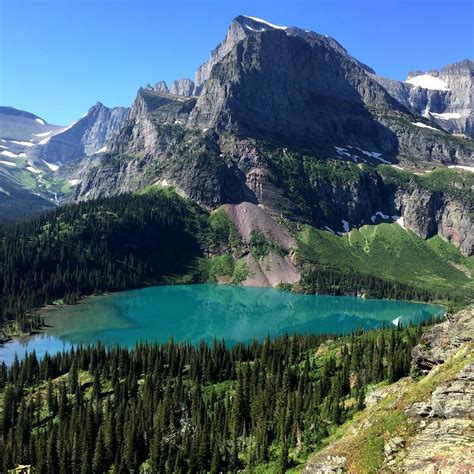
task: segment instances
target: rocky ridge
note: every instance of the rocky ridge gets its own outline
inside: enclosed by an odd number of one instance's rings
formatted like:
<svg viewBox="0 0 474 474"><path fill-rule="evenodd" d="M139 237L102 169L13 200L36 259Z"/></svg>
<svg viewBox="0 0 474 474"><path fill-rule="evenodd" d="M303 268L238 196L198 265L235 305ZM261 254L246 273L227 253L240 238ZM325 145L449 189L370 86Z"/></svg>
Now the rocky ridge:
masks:
<svg viewBox="0 0 474 474"><path fill-rule="evenodd" d="M421 343L413 350L413 367L428 374L418 382L407 377L388 387L383 387L368 394L366 398L367 408L355 418L342 437L316 455L306 466L305 472L311 473L362 472L357 461L358 451L367 447L360 443L367 443L367 436L375 430L383 441L378 454L380 461L377 472L399 472L422 473L432 472L455 473L469 473L474 467L474 421L473 417L474 395L474 306L460 312L434 327L423 335ZM398 421L389 423L389 419Z"/></svg>
<svg viewBox="0 0 474 474"><path fill-rule="evenodd" d="M88 110L86 114L77 121L67 127L59 133L43 141L35 152L37 156L48 160L52 163L59 163L63 164L86 156L90 156L100 151L104 151L109 140L120 130L130 109L122 107L109 108L98 102Z"/></svg>

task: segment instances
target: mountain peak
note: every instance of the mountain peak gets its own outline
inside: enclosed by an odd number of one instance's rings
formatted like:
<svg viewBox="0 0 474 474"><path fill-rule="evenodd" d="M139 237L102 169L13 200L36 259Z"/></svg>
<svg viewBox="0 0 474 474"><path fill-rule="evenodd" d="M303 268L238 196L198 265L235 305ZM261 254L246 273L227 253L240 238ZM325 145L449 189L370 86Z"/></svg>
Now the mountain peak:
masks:
<svg viewBox="0 0 474 474"><path fill-rule="evenodd" d="M234 21L242 25L243 27L248 29L253 32L262 32L271 29L287 30L289 28L286 26L282 26L273 24L265 20L256 17L244 15L240 15L233 20Z"/></svg>

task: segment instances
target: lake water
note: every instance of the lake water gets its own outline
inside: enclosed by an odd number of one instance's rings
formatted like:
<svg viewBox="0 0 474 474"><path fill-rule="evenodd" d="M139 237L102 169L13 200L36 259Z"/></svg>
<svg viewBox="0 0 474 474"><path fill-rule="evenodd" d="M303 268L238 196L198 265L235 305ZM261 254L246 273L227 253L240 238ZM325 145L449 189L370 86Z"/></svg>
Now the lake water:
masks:
<svg viewBox="0 0 474 474"><path fill-rule="evenodd" d="M377 300L365 300L355 297L299 294L275 289L202 284L195 285L160 286L86 298L77 305L57 307L46 313L46 323L51 326L37 335L24 339L12 341L0 347L0 361L11 363L16 352L20 357L34 349L40 358L46 351L53 353L70 347L81 342L86 344L101 341L108 345L119 345L131 347L138 341L164 342L173 337L175 341L186 341L195 343L201 340L210 341L214 338L225 339L228 345L268 336L274 337L284 333L348 333L358 328L371 329L400 320L402 324L417 322L444 311L438 306L401 301Z"/></svg>

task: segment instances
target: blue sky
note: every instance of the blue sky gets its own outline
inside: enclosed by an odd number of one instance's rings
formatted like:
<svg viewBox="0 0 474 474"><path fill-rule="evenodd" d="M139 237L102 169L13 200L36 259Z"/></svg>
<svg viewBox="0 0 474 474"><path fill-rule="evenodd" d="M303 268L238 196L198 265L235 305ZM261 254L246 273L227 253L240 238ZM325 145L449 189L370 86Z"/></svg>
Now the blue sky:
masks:
<svg viewBox="0 0 474 474"><path fill-rule="evenodd" d="M233 17L243 14L259 17L276 24L298 26L335 37L353 55L375 69L379 74L403 80L407 72L414 69L427 70L473 56L473 2L469 0L197 0L166 1L150 0L0 0L0 105L9 105L36 113L52 123L66 124L76 119L98 100L108 106L131 105L139 86L163 79L169 82L176 78L193 77L196 67L207 59L211 51L224 36Z"/></svg>

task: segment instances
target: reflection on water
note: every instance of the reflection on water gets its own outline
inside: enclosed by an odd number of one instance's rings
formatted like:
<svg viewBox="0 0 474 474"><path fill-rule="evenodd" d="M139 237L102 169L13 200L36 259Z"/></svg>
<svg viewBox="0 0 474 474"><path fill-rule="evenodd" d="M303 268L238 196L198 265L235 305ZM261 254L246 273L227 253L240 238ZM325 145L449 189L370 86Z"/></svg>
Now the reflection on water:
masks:
<svg viewBox="0 0 474 474"><path fill-rule="evenodd" d="M163 342L173 337L175 341L188 341L194 343L202 340L225 339L227 343L244 342L269 335L273 337L283 333L347 333L359 328L370 329L399 320L403 323L418 322L442 311L438 306L399 301L377 300L364 300L353 297L299 294L267 288L254 288L204 284L154 287L87 298L78 305L58 307L47 313L46 320L51 327L41 334L9 343L0 349L0 359L10 363L16 353L21 355L34 349L40 357L47 351L51 353L63 350L81 342L86 344L101 341L109 345L133 346L137 341L154 341Z"/></svg>

